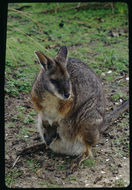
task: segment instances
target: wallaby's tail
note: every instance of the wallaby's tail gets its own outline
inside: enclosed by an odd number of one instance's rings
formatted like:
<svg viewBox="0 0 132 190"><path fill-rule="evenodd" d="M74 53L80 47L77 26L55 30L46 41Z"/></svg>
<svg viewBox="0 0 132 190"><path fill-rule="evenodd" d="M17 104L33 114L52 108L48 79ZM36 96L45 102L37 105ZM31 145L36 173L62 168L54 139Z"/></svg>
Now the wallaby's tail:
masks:
<svg viewBox="0 0 132 190"><path fill-rule="evenodd" d="M100 130L100 132L104 132L114 120L116 120L120 115L121 114L126 111L129 107L129 99L126 101L121 105L114 110L107 114L106 115L104 119L104 123Z"/></svg>

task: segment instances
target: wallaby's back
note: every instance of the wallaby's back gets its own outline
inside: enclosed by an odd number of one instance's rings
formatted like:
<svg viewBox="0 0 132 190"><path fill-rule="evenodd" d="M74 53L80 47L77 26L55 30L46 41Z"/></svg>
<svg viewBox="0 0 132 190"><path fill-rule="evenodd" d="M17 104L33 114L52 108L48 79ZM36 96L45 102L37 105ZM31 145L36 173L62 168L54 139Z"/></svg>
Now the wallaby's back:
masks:
<svg viewBox="0 0 132 190"><path fill-rule="evenodd" d="M96 108L104 119L102 124L100 127L100 132L104 132L114 120L115 120L124 112L129 109L129 99L119 106L114 110L108 113L106 113L104 112L105 106L105 100L103 92L103 90L101 82L99 78L91 69L87 64L85 64L78 59L69 58L67 68L68 66L68 71L70 74L71 79L73 86L73 91L75 95L75 100L74 109L79 111L79 107L84 106L84 108L83 110L90 112L91 109L95 106L96 106ZM87 102L89 102L89 105L88 103L86 107L85 104Z"/></svg>
<svg viewBox="0 0 132 190"><path fill-rule="evenodd" d="M83 107L85 108L80 112L88 112L90 113L90 111L96 108L100 113L103 117L104 113L104 104L105 106L103 91L102 85L100 80L97 75L93 72L87 64L85 64L78 59L69 58L68 60L67 67L70 77L72 84L72 88L74 96L75 96L74 101L74 112L76 112L80 115L83 113L79 113L80 108ZM87 114L86 118L88 115L88 113Z"/></svg>

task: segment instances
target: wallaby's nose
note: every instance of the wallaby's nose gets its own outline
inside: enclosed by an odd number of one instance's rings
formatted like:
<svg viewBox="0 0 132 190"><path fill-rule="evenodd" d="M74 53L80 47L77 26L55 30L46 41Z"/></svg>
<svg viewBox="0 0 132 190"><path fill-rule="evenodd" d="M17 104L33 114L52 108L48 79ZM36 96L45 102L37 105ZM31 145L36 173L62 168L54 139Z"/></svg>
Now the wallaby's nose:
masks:
<svg viewBox="0 0 132 190"><path fill-rule="evenodd" d="M67 98L71 95L70 94L69 92L65 92L64 94L65 98Z"/></svg>

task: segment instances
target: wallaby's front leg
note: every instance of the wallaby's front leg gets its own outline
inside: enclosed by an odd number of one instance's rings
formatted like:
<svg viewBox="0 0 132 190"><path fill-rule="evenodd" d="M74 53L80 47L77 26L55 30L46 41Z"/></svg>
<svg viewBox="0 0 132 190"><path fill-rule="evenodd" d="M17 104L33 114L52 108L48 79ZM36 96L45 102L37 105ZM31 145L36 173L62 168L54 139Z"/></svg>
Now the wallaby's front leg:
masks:
<svg viewBox="0 0 132 190"><path fill-rule="evenodd" d="M58 123L56 122L53 123L52 126L48 125L50 124L46 122L42 122L43 124L44 130L44 134L43 134L45 142L47 143L45 144L49 146L53 140L53 139L58 138L59 138L59 134L57 132Z"/></svg>
<svg viewBox="0 0 132 190"><path fill-rule="evenodd" d="M59 136L57 133L57 131L58 123L54 122L52 125L52 127L47 120L42 120L39 114L38 116L38 130L40 134L42 140L46 145L50 145L50 144L53 140L55 138Z"/></svg>

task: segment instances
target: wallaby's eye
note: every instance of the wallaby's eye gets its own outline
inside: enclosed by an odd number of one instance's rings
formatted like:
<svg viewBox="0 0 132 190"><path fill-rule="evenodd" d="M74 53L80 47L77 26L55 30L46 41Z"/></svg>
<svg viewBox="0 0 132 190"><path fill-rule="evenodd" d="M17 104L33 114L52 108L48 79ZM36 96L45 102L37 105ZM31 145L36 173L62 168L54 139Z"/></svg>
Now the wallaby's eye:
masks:
<svg viewBox="0 0 132 190"><path fill-rule="evenodd" d="M50 79L51 83L56 84L57 84L58 81L54 79Z"/></svg>

